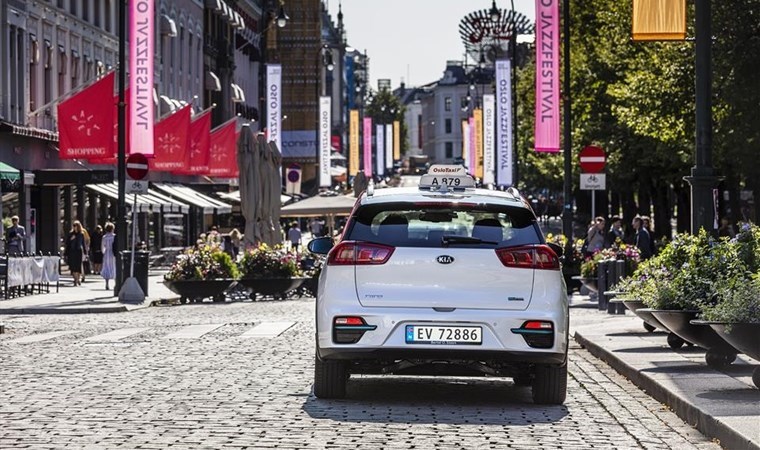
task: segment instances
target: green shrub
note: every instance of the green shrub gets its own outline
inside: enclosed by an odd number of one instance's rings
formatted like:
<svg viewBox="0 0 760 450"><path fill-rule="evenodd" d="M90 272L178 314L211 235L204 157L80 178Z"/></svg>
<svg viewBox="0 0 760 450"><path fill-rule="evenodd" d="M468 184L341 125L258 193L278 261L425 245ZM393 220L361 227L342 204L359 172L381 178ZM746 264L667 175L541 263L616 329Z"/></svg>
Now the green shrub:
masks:
<svg viewBox="0 0 760 450"><path fill-rule="evenodd" d="M298 255L287 251L280 246L272 248L267 245L262 243L257 247L245 251L238 264L240 273L242 278L288 278L301 276L301 272Z"/></svg>
<svg viewBox="0 0 760 450"><path fill-rule="evenodd" d="M704 308L702 317L706 320L719 322L738 323L760 323L760 273L755 273L753 277L749 279L742 276L731 278L723 281L718 288L719 301Z"/></svg>
<svg viewBox="0 0 760 450"><path fill-rule="evenodd" d="M229 255L221 250L218 246L203 245L196 248L192 248L186 251L171 268L167 274L163 278L168 281L193 280L233 279L238 277L238 271L236 266Z"/></svg>

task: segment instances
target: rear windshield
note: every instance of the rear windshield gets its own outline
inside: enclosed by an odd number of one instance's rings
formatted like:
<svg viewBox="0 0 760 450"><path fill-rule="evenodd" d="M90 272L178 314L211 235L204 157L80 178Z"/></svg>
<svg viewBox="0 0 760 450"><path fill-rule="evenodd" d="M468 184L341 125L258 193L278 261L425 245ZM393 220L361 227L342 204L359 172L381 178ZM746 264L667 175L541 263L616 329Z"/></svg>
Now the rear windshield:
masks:
<svg viewBox="0 0 760 450"><path fill-rule="evenodd" d="M498 205L465 204L457 203L432 203L428 204L408 203L387 203L362 206L356 212L346 236L348 240L367 241L399 247L458 247L491 248L543 243L543 239L532 212L523 208Z"/></svg>

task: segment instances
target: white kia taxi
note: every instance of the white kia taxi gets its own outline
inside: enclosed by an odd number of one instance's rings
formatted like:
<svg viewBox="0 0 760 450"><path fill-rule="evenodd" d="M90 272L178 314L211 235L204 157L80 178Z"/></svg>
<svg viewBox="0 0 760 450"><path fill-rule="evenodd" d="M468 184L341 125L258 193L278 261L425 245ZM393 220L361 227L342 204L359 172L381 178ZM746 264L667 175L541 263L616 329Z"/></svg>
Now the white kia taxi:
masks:
<svg viewBox="0 0 760 450"><path fill-rule="evenodd" d="M327 257L320 276L316 305L316 343L314 393L318 398L343 398L350 374L378 374L509 377L518 385L530 385L535 403L560 404L565 401L567 381L568 301L560 266L561 248L546 243L531 207L514 188L506 191L478 189L463 166L433 165L421 179L419 188L369 189L359 197L338 243L327 237L310 241L309 250Z"/></svg>

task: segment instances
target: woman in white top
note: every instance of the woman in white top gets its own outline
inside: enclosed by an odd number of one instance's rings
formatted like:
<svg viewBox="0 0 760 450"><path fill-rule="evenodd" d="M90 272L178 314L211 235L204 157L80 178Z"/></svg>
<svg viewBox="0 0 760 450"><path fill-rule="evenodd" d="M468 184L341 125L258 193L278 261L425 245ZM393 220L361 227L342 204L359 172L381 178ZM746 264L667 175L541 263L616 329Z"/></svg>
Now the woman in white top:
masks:
<svg viewBox="0 0 760 450"><path fill-rule="evenodd" d="M109 280L115 279L116 271L116 259L114 250L115 244L114 224L107 222L104 228L105 232L102 239L102 243L103 261L101 271L100 270L101 275L105 280L106 284L105 288L109 290Z"/></svg>

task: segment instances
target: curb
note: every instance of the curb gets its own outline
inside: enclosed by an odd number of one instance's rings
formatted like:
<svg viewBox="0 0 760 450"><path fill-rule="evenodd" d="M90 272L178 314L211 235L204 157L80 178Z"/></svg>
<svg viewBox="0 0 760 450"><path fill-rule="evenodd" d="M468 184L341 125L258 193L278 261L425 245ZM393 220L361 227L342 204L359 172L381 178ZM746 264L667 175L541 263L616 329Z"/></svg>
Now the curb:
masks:
<svg viewBox="0 0 760 450"><path fill-rule="evenodd" d="M69 308L63 307L36 307L26 308L22 307L18 308L0 308L0 315L15 315L38 314L80 314L103 313L118 313L134 311L154 306L159 300L152 300L140 305L128 304L123 304L111 306L95 307L73 307Z"/></svg>
<svg viewBox="0 0 760 450"><path fill-rule="evenodd" d="M586 338L576 331L574 335L574 340L596 357L602 360L653 398L669 407L685 422L696 427L699 431L711 438L718 439L722 448L735 449L760 450L760 447L719 419L702 410L685 398L667 389L656 380L636 369L617 356Z"/></svg>

